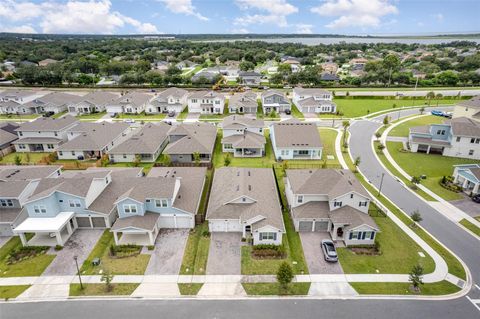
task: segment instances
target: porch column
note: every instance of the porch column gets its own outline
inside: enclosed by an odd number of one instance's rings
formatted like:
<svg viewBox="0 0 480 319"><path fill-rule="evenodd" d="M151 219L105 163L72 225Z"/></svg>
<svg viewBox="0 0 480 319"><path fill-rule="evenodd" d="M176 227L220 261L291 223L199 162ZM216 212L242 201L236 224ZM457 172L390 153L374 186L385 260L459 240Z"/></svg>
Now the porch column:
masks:
<svg viewBox="0 0 480 319"><path fill-rule="evenodd" d="M472 191L474 194L475 194L479 192L480 184L480 183L479 183L475 184L475 185Z"/></svg>
<svg viewBox="0 0 480 319"><path fill-rule="evenodd" d="M242 237L245 238L246 236L246 224L244 224L243 227L242 233Z"/></svg>
<svg viewBox="0 0 480 319"><path fill-rule="evenodd" d="M427 152L425 153L429 154L431 147L432 146L428 145L427 150Z"/></svg>
<svg viewBox="0 0 480 319"><path fill-rule="evenodd" d="M152 231L149 231L148 233L150 242L151 243L149 244L153 246L154 244L154 240L153 236Z"/></svg>
<svg viewBox="0 0 480 319"><path fill-rule="evenodd" d="M113 232L115 243L117 246L118 244L118 235L116 231Z"/></svg>
<svg viewBox="0 0 480 319"><path fill-rule="evenodd" d="M468 182L470 182L466 179L465 179L462 185L462 188L466 189L468 185Z"/></svg>
<svg viewBox="0 0 480 319"><path fill-rule="evenodd" d="M78 224L76 218L71 219L73 220L74 231L75 230L78 228Z"/></svg>
<svg viewBox="0 0 480 319"><path fill-rule="evenodd" d="M454 181L452 182L457 183L458 182L459 174L458 174L454 177Z"/></svg>
<svg viewBox="0 0 480 319"><path fill-rule="evenodd" d="M25 236L25 233L19 233L19 236L23 246L28 246L27 240Z"/></svg>
<svg viewBox="0 0 480 319"><path fill-rule="evenodd" d="M71 227L70 220L67 224L67 231L70 236L73 232L73 231Z"/></svg>
<svg viewBox="0 0 480 319"><path fill-rule="evenodd" d="M58 245L63 246L63 243L61 235L61 231L57 231L59 232L56 232L56 236L57 242Z"/></svg>

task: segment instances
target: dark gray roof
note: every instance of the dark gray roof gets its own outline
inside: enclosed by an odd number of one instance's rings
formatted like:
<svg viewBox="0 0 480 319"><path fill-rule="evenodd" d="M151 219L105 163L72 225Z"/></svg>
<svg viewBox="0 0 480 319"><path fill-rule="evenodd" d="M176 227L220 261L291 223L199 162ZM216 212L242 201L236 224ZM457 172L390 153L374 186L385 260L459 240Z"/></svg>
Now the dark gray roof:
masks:
<svg viewBox="0 0 480 319"><path fill-rule="evenodd" d="M253 168L223 167L215 170L213 182L206 217L208 219L238 219L242 222L261 216L263 217L260 221L256 222L252 225L254 230L268 225L283 231L285 230L277 189L272 169L264 168ZM244 203L242 198L246 198Z"/></svg>
<svg viewBox="0 0 480 319"><path fill-rule="evenodd" d="M98 123L82 122L68 131L75 132L82 132L80 135L62 144L58 150L63 151L77 150L81 151L100 150L111 143L114 139L122 135L129 128L129 124L118 122L109 123L111 122L105 122Z"/></svg>
<svg viewBox="0 0 480 319"><path fill-rule="evenodd" d="M60 118L46 117L41 117L34 120L34 121L22 123L16 131L60 131L70 127L78 121L74 116L66 115Z"/></svg>
<svg viewBox="0 0 480 319"><path fill-rule="evenodd" d="M274 134L275 143L276 147L285 148L300 148L304 149L313 148L318 148L322 147L322 144L319 132L315 123L302 122L298 120L293 119L273 124L272 127Z"/></svg>
<svg viewBox="0 0 480 319"><path fill-rule="evenodd" d="M120 144L111 149L108 153L115 154L144 154L155 153L164 142L167 138L167 134L171 127L171 126L165 123L162 122L158 123L148 123L140 129L140 131L131 136L126 140Z"/></svg>
<svg viewBox="0 0 480 319"><path fill-rule="evenodd" d="M313 195L317 194L324 195L328 195L329 199L333 199L345 194L353 191L362 195L370 199L370 197L365 189L356 178L351 171L347 170L323 169L287 169L286 174L293 192L295 194L308 194Z"/></svg>
<svg viewBox="0 0 480 319"><path fill-rule="evenodd" d="M118 218L113 225L111 229L113 231L118 231L123 229L132 227L148 231L152 231L154 228L157 221L160 216L161 215L157 213L147 212L142 216L134 216L123 218Z"/></svg>

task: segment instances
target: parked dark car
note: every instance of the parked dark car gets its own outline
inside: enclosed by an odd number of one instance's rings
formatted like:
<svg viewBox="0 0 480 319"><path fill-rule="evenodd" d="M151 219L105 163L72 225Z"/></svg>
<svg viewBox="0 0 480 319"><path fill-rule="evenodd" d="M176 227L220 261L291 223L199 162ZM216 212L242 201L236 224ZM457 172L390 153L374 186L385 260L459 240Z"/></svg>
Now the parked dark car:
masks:
<svg viewBox="0 0 480 319"><path fill-rule="evenodd" d="M336 262L338 261L338 257L333 241L327 239L323 239L321 243L322 249L324 255L324 259L329 262Z"/></svg>
<svg viewBox="0 0 480 319"><path fill-rule="evenodd" d="M176 113L175 111L171 111L169 112L168 113L168 117L173 117L177 114Z"/></svg>
<svg viewBox="0 0 480 319"><path fill-rule="evenodd" d="M285 110L285 114L290 115L291 114L291 110L290 109L286 109L288 110Z"/></svg>
<svg viewBox="0 0 480 319"><path fill-rule="evenodd" d="M45 113L44 112L43 117L50 117L54 115L55 113L52 111L50 111Z"/></svg>
<svg viewBox="0 0 480 319"><path fill-rule="evenodd" d="M480 194L477 194L472 197L472 201L474 201L476 203L480 203Z"/></svg>

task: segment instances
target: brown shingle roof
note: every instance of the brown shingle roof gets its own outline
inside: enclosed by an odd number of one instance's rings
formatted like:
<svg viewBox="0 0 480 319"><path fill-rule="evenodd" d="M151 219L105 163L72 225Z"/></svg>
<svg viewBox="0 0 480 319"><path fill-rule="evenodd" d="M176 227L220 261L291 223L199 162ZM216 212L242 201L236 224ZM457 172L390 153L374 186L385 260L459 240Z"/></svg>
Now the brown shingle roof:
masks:
<svg viewBox="0 0 480 319"><path fill-rule="evenodd" d="M69 115L66 115L60 118L46 117L41 117L34 120L34 121L22 123L19 128L16 129L16 131L59 131L65 129L69 127L73 124L77 122L76 118Z"/></svg>
<svg viewBox="0 0 480 319"><path fill-rule="evenodd" d="M282 122L273 124L272 127L274 134L275 143L276 147L285 148L318 148L322 147L322 144L319 132L317 128L316 124L303 122L296 120L289 120Z"/></svg>
<svg viewBox="0 0 480 319"><path fill-rule="evenodd" d="M134 216L123 218L118 218L113 225L111 229L112 231L116 231L127 228L131 227L149 231L153 230L157 221L160 216L160 214L150 212L146 212L143 216Z"/></svg>
<svg viewBox="0 0 480 319"><path fill-rule="evenodd" d="M194 124L181 124L173 128L173 130L168 135L177 134L181 135L186 134L184 137L172 143L168 144L164 151L165 154L192 154L196 152L203 154L212 154L214 147L216 138L217 130L214 125L207 123L196 123ZM183 133L179 133L181 129Z"/></svg>

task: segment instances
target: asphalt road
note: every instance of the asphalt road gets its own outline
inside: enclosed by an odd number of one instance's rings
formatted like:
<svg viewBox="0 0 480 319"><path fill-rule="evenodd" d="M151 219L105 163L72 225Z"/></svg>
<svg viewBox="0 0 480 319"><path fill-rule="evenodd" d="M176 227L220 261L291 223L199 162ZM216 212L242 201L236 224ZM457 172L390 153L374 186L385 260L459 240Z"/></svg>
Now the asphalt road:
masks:
<svg viewBox="0 0 480 319"><path fill-rule="evenodd" d="M480 312L465 298L442 302L434 301L375 300L318 300L296 299L252 300L165 300L161 301L149 300L137 300L121 301L117 300L93 301L66 301L39 303L31 303L16 305L7 303L0 305L0 315L1 319L26 318L46 319L59 318L79 319L92 318L112 319L153 318L235 319L256 318L295 319L318 318L364 318L375 319L379 318L400 319L422 318L449 319L471 319L480 318Z"/></svg>

